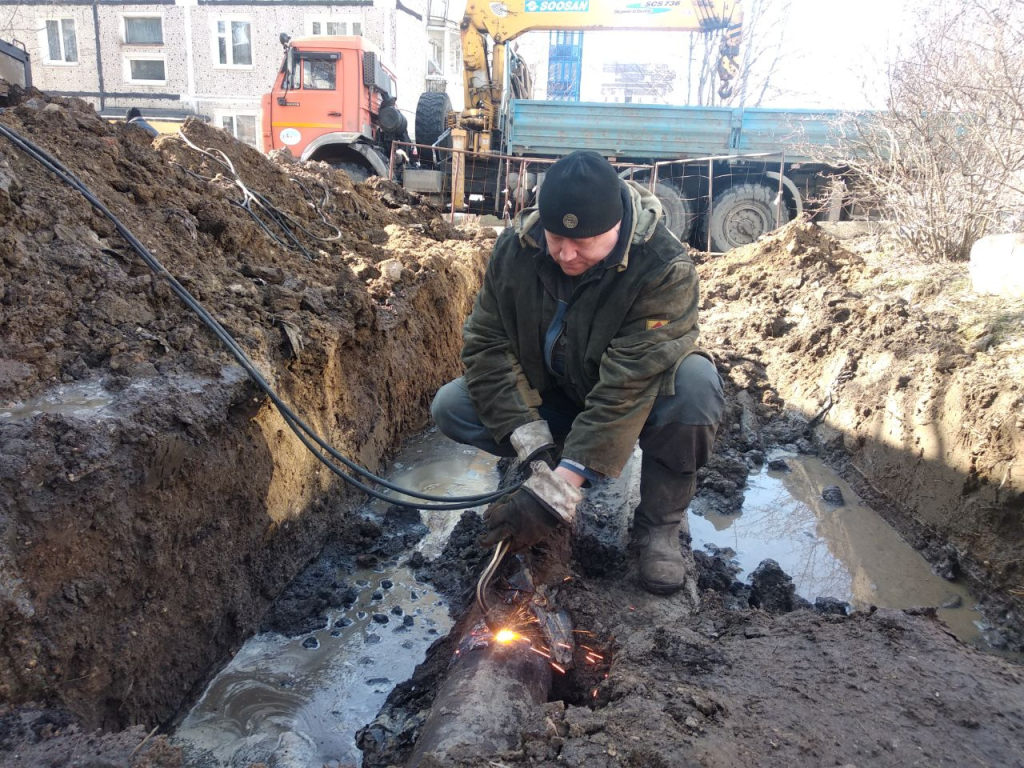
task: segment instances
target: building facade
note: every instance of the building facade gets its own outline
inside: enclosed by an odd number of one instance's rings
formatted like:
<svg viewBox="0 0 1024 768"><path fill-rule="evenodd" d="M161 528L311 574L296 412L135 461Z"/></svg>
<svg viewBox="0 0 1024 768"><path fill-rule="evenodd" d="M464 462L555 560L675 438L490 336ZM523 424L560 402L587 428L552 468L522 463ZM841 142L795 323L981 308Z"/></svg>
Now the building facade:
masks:
<svg viewBox="0 0 1024 768"><path fill-rule="evenodd" d="M431 1L427 0L265 0L243 3L232 0L142 0L129 4L97 0L64 0L58 3L36 0L0 1L0 37L22 43L31 54L34 86L50 93L85 98L105 117L121 118L130 107L138 107L150 122L179 122L189 115L199 116L258 147L261 96L271 88L282 61L281 33L292 36L361 34L379 47L394 70L399 81L398 106L412 119L419 93L428 89L428 67L434 89L439 78L461 89L461 66L453 72L461 57L446 48L441 61L434 61L436 39L451 41L451 29L438 28L436 15L428 33Z"/></svg>

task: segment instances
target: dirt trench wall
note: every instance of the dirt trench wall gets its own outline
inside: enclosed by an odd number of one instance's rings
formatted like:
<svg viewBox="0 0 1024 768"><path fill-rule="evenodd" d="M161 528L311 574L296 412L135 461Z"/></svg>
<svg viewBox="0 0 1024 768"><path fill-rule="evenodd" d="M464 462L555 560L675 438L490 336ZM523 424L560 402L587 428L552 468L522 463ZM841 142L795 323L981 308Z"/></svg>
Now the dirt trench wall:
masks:
<svg viewBox="0 0 1024 768"><path fill-rule="evenodd" d="M267 605L323 543L332 525L366 498L348 491L300 445L274 409L217 342L82 199L0 138L0 204L6 221L0 239L0 407L0 536L0 700L15 704L31 700L69 708L91 727L165 721L204 682L229 650L256 628ZM274 243L246 213L228 202L239 197L216 164L168 138L153 145L135 128L106 124L81 102L15 93L0 120L59 156L228 328L284 398L334 447L374 470L410 431L425 425L432 392L459 372L460 328L482 276L491 241L486 233L461 233L387 181L354 187L344 174L322 167L274 163L207 125L185 126L196 143L225 151L245 180L309 230L327 234L319 214L340 228L340 238L327 242L304 238L313 259ZM92 406L77 410L64 401L86 386ZM314 206L293 179L316 191Z"/></svg>
<svg viewBox="0 0 1024 768"><path fill-rule="evenodd" d="M931 530L961 554L965 569L971 562L984 571L974 575L1006 591L1024 585L1024 420L1024 361L1013 344L988 348L972 343L966 307L977 311L967 290L955 288L955 267L945 267L941 278L925 277L915 289L914 302L903 298L910 264L898 269L892 259L871 261L848 251L813 225L798 224L702 266L702 342L721 356L737 388L749 391L758 407L783 405L822 425L818 437L851 455L853 470L903 515L903 531Z"/></svg>

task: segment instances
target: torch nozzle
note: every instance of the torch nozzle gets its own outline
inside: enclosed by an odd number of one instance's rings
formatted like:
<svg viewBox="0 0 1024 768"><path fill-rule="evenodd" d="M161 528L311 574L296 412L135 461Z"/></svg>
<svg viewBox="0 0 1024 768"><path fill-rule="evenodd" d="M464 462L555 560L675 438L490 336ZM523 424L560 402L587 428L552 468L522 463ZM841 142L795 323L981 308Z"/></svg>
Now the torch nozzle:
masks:
<svg viewBox="0 0 1024 768"><path fill-rule="evenodd" d="M499 631L500 627L493 623L490 616L490 608L487 602L486 595L488 589L493 578L510 547L510 539L504 539L496 545L491 560L481 575L476 588L476 599L486 625L494 634Z"/></svg>

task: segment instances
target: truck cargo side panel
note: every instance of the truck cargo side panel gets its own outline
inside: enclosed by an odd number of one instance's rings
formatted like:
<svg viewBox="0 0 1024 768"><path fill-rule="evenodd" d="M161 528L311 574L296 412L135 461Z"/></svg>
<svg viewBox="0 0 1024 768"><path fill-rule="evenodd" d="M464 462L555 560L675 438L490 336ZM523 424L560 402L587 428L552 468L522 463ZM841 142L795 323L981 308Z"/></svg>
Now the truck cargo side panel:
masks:
<svg viewBox="0 0 1024 768"><path fill-rule="evenodd" d="M524 156L561 156L577 149L591 149L603 155L632 159L673 159L683 157L717 155L728 152L733 113L729 108L682 107L669 105L513 100L510 106L506 145L506 153Z"/></svg>
<svg viewBox="0 0 1024 768"><path fill-rule="evenodd" d="M809 160L808 147L826 147L832 144L833 126L841 113L815 110L749 108L744 110L736 150L740 154L772 152L785 152L787 162L799 162Z"/></svg>

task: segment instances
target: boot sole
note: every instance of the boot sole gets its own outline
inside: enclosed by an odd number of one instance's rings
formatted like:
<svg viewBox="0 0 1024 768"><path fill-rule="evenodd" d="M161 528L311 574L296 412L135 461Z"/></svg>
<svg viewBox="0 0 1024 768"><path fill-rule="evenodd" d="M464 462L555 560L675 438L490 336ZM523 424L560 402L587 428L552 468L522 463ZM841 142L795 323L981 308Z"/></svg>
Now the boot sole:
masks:
<svg viewBox="0 0 1024 768"><path fill-rule="evenodd" d="M643 588L650 593L661 596L667 596L679 591L685 586L686 582L684 581L678 584L671 585L660 583L655 583L649 582L641 578L640 581Z"/></svg>

